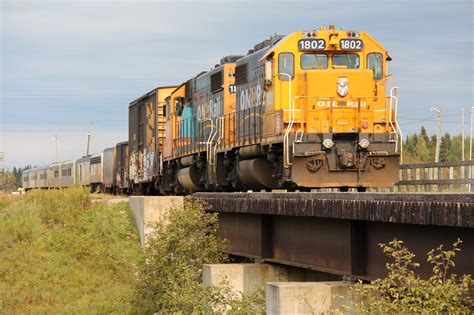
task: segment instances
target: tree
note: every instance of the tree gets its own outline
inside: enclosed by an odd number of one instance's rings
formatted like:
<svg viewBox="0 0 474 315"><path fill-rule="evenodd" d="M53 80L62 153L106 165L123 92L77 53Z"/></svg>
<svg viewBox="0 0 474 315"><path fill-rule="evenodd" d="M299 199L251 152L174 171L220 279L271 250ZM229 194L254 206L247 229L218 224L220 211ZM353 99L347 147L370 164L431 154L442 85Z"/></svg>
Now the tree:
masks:
<svg viewBox="0 0 474 315"><path fill-rule="evenodd" d="M388 244L379 244L383 251L392 261L386 264L389 273L386 278L375 280L370 284L357 283L353 289L355 301L354 308L357 314L454 314L470 314L470 310L474 307L470 294L474 282L470 274L459 277L455 274L448 274L450 267L454 267L454 259L462 241L458 239L453 245L452 250L444 250L442 245L428 252L427 261L433 265L433 274L428 280L422 279L413 271L420 265L413 260L415 256L407 247L403 246L403 241L394 239Z"/></svg>
<svg viewBox="0 0 474 315"><path fill-rule="evenodd" d="M405 144L405 151L404 149L405 155L405 162L408 163L412 163L417 162L416 159L416 149L415 149L418 137L416 133L415 134L408 136L407 136Z"/></svg>
<svg viewBox="0 0 474 315"><path fill-rule="evenodd" d="M419 136L413 152L415 158L417 162L429 162L430 151L428 147L428 143L423 136ZM427 138L429 142L429 138L426 135L426 140Z"/></svg>
<svg viewBox="0 0 474 315"><path fill-rule="evenodd" d="M13 167L13 173L15 177L15 182L16 188L22 186L22 169L20 168Z"/></svg>
<svg viewBox="0 0 474 315"><path fill-rule="evenodd" d="M229 258L223 253L227 243L216 238L218 222L218 213L207 213L207 205L202 202L186 198L182 208L177 207L170 210L167 225L160 223L156 225L153 233L149 236L145 252L145 260L137 277L136 308L138 313L182 313L186 314L197 313L221 313L225 311L248 313L263 313L262 294L257 292L241 296L232 295L231 290L227 287L218 288L202 284L202 264L223 263Z"/></svg>
<svg viewBox="0 0 474 315"><path fill-rule="evenodd" d="M445 162L452 161L452 141L451 137L449 133L446 133L441 139L440 148L440 152L439 161L441 162Z"/></svg>
<svg viewBox="0 0 474 315"><path fill-rule="evenodd" d="M431 136L429 147L430 147L430 159L428 159L432 162L436 161L435 160L436 147L437 141L437 135L435 134Z"/></svg>
<svg viewBox="0 0 474 315"><path fill-rule="evenodd" d="M423 138L427 145L428 143L429 145L430 140L429 135L428 137L426 129L423 125L421 128L420 135L420 137Z"/></svg>

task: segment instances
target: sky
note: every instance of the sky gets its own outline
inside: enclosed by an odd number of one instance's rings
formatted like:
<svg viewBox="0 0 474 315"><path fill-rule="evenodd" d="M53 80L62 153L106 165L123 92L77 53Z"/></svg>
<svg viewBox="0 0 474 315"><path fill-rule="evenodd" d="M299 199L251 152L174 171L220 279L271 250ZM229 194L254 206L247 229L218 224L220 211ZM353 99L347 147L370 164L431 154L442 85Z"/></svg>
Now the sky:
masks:
<svg viewBox="0 0 474 315"><path fill-rule="evenodd" d="M87 132L92 131L92 154L128 138L128 103L159 85L180 84L203 70L209 70L225 55L244 54L257 43L274 34L286 34L300 30L310 30L331 24L339 28L368 32L387 49L393 60L390 65L395 85L399 87L399 122L405 134L417 132L423 124L431 135L436 132L436 113L429 110L433 106L442 108L442 132L461 133L461 109L465 107L466 133L469 134L470 112L474 105L473 62L473 0L429 1L254 1L95 1L1 0L0 103L0 151L5 153L5 166L44 165L56 159L56 141L59 160L76 159L86 154Z"/></svg>

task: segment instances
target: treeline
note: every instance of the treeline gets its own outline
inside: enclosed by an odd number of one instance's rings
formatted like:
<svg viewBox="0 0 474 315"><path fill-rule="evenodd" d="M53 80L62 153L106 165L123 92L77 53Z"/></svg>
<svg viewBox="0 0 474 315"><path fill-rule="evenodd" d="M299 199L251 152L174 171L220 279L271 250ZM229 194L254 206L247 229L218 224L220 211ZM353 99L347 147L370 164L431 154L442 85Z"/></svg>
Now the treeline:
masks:
<svg viewBox="0 0 474 315"><path fill-rule="evenodd" d="M403 159L403 163L414 163L435 162L436 145L437 137L436 135L429 136L425 128L422 126L419 133L415 133L406 137L403 143L404 154ZM445 133L441 138L440 146L439 161L442 162L447 162L460 161L462 158L462 139L461 135L452 136L448 133ZM465 159L469 159L469 137L465 137L464 144L464 151Z"/></svg>
<svg viewBox="0 0 474 315"><path fill-rule="evenodd" d="M27 166L22 168L18 168L14 167L12 171L6 170L0 171L0 190L3 190L7 192L13 191L22 186L22 176L24 171L33 167L29 165Z"/></svg>

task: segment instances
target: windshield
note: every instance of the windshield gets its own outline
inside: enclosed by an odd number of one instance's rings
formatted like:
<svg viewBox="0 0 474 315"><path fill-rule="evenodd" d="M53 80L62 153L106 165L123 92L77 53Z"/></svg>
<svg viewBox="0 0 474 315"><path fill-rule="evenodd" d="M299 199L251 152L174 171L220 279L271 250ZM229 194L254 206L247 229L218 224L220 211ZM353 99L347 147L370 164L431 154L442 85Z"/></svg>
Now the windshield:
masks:
<svg viewBox="0 0 474 315"><path fill-rule="evenodd" d="M383 75L383 67L382 54L378 53L369 53L367 57L367 68L372 70L373 72L373 76L374 80L378 80L382 79Z"/></svg>
<svg viewBox="0 0 474 315"><path fill-rule="evenodd" d="M301 55L301 68L304 69L326 69L328 65L328 58L326 54L305 54Z"/></svg>
<svg viewBox="0 0 474 315"><path fill-rule="evenodd" d="M338 66L347 67L347 69L358 69L360 65L359 56L358 54L353 54L349 53L347 54L334 54L332 57L332 65L334 66Z"/></svg>

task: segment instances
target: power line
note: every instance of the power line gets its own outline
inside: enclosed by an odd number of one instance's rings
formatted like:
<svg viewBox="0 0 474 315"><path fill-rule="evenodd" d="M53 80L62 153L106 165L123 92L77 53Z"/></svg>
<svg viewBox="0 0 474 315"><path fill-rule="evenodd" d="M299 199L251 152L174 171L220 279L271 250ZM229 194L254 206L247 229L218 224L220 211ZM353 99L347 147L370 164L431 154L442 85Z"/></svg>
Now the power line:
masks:
<svg viewBox="0 0 474 315"><path fill-rule="evenodd" d="M113 122L126 122L129 120L96 120L92 121L48 121L44 122L40 121L33 122L35 121L20 121L14 122L16 121L1 122L5 125L20 124L29 124L33 125L48 124L83 124L87 124Z"/></svg>
<svg viewBox="0 0 474 315"><path fill-rule="evenodd" d="M397 116L397 118L411 120L418 120L423 118L404 117L402 116ZM443 115L443 117L452 117L456 116L459 117L462 115L460 114L451 114L447 115ZM425 118L422 119L427 119L431 117L433 117L436 115L432 114L430 115Z"/></svg>
<svg viewBox="0 0 474 315"><path fill-rule="evenodd" d="M424 119L420 120L411 122L403 123L399 123L399 125L409 125L418 123L423 122L437 122L437 120L429 119ZM453 124L458 124L461 122L457 121L449 121L441 120L442 123Z"/></svg>

